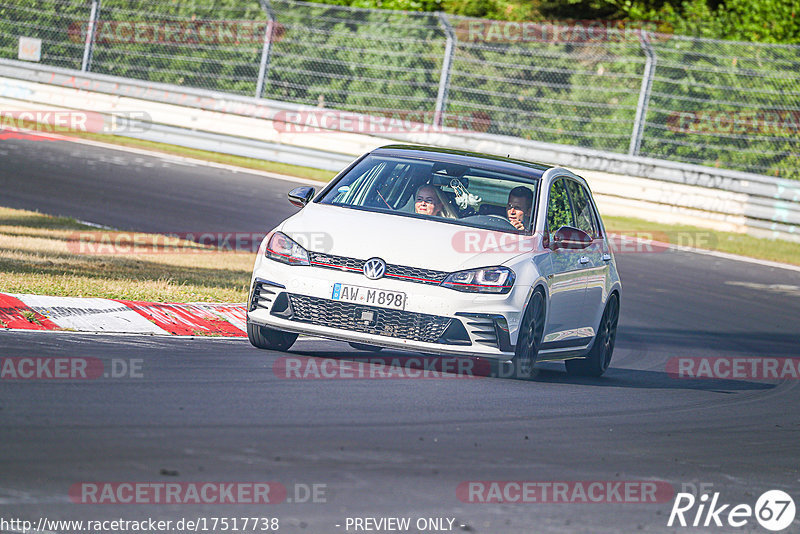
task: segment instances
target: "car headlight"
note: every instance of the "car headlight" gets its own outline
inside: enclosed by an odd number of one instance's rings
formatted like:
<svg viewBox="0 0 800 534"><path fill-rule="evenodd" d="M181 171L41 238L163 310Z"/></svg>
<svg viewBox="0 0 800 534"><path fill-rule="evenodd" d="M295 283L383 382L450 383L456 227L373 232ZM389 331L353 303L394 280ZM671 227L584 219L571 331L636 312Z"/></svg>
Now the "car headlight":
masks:
<svg viewBox="0 0 800 534"><path fill-rule="evenodd" d="M495 293L504 294L510 291L515 279L515 275L513 271L505 267L497 266L499 267L492 267L460 271L451 274L442 282L442 286L464 292L491 293Z"/></svg>
<svg viewBox="0 0 800 534"><path fill-rule="evenodd" d="M293 240L281 232L274 232L270 238L265 249L265 257L290 265L310 265L308 252L301 246Z"/></svg>

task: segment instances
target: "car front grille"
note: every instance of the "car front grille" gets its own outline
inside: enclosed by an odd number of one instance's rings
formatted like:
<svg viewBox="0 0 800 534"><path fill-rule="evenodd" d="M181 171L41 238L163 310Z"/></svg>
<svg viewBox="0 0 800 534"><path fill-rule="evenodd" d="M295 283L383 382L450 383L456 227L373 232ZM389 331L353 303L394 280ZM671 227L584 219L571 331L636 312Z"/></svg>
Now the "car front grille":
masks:
<svg viewBox="0 0 800 534"><path fill-rule="evenodd" d="M450 318L426 314L361 305L296 294L289 294L292 314L289 319L296 321L359 332L431 343L437 343L451 322ZM373 319L369 321L362 320L362 312L374 312Z"/></svg>
<svg viewBox="0 0 800 534"><path fill-rule="evenodd" d="M357 259L314 252L310 252L310 264L325 268L337 269L345 271L362 271L366 260L359 260Z"/></svg>
<svg viewBox="0 0 800 534"><path fill-rule="evenodd" d="M450 274L447 272L390 264L386 264L386 270L385 277L398 279L416 283L432 285L439 285ZM310 263L318 267L334 269L353 272L362 272L366 260L352 258L315 252L310 252Z"/></svg>

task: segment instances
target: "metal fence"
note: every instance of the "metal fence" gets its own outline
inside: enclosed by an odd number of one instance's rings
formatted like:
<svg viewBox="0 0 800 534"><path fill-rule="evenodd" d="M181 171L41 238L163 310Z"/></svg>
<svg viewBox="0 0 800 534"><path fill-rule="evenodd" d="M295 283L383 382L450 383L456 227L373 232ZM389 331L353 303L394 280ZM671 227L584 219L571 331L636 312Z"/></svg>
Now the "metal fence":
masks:
<svg viewBox="0 0 800 534"><path fill-rule="evenodd" d="M753 44L672 35L656 24L647 29L598 24L509 23L425 13L373 10L283 0L180 2L164 0L37 0L0 0L0 57L17 58L20 37L40 38L42 63L87 71L377 115L403 114L489 133L800 179L800 46Z"/></svg>

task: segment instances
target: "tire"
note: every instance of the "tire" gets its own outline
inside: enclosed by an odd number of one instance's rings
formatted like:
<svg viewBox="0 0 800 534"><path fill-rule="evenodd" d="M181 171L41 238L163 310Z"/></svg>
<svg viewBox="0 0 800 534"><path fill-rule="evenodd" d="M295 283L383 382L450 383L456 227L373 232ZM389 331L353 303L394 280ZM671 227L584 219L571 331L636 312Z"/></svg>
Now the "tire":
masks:
<svg viewBox="0 0 800 534"><path fill-rule="evenodd" d="M613 352L619 316L619 300L616 293L612 293L609 298L599 325L594 343L586 357L582 359L574 359L565 361L566 371L573 376L581 376L598 377L604 374L609 367Z"/></svg>
<svg viewBox="0 0 800 534"><path fill-rule="evenodd" d="M544 293L537 289L532 295L524 314L516 347L514 356L511 361L513 376L519 379L533 378L538 375L538 370L534 367L543 338L545 315Z"/></svg>
<svg viewBox="0 0 800 534"><path fill-rule="evenodd" d="M291 347L298 337L297 333L286 332L272 329L252 323L247 321L247 329L248 339L253 346L260 349L286 351Z"/></svg>
<svg viewBox="0 0 800 534"><path fill-rule="evenodd" d="M349 345L356 350L373 352L377 352L381 351L383 347L366 344L359 343L355 342L348 342Z"/></svg>

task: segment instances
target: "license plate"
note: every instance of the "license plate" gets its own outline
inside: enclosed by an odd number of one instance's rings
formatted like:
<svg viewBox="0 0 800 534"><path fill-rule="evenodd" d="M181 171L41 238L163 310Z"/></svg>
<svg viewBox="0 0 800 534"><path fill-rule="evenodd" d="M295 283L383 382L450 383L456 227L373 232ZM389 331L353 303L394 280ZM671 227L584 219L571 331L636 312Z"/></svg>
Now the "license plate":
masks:
<svg viewBox="0 0 800 534"><path fill-rule="evenodd" d="M346 284L334 283L332 294L332 299L366 305L397 309L401 310L405 308L406 298L406 293L400 292L388 291Z"/></svg>

